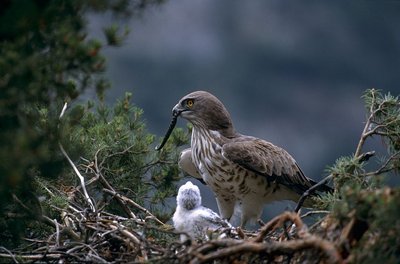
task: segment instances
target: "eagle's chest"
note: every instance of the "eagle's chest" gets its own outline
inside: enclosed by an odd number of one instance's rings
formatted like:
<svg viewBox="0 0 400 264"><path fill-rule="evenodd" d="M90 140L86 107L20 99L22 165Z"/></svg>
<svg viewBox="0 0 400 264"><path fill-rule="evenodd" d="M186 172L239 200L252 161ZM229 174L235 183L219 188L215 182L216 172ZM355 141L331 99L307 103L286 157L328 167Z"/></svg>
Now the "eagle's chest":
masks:
<svg viewBox="0 0 400 264"><path fill-rule="evenodd" d="M236 192L237 181L242 181L243 178L239 172L241 169L238 165L234 164L222 155L222 146L217 142L221 142L219 133L214 131L200 131L194 129L192 133L191 145L192 153L192 159L196 167L203 179L215 192L222 193L232 194L232 192Z"/></svg>

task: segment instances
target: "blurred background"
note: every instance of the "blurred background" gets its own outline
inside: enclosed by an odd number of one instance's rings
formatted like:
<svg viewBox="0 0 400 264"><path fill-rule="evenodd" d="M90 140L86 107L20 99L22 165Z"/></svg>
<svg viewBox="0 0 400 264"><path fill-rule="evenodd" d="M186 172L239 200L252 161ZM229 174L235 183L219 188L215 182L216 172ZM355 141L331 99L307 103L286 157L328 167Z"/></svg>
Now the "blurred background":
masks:
<svg viewBox="0 0 400 264"><path fill-rule="evenodd" d="M133 92L133 102L143 109L149 132L162 138L170 122L172 108L183 95L196 90L206 90L217 96L225 105L230 112L237 130L242 133L262 138L286 149L297 161L307 176L317 180L326 175L325 168L333 164L339 156L350 155L354 152L367 115L361 97L365 89L376 88L397 95L400 89L400 1L357 0L353 1L304 1L254 0L250 1L228 0L215 1L211 0L169 0L163 4L146 10L142 15L129 20L130 35L121 48L105 50L108 63L107 75L114 87L108 91L106 100L111 103L128 91ZM102 37L102 27L116 18L107 15L103 16L92 15L88 17L92 34ZM275 210L281 210L294 205L287 202L281 202L269 206L265 217L270 218ZM209 190L202 187L204 205L216 209L214 198ZM371 148L379 147L380 142L371 142ZM181 120L177 126L184 127L187 121Z"/></svg>

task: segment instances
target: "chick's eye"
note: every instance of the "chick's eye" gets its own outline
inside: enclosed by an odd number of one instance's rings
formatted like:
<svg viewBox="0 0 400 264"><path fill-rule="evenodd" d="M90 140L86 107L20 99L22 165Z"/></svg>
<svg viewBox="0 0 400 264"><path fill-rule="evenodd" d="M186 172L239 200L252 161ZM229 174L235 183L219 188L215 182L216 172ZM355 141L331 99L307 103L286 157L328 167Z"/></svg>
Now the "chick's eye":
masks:
<svg viewBox="0 0 400 264"><path fill-rule="evenodd" d="M186 101L186 106L190 108L193 106L194 102L192 99L190 99Z"/></svg>

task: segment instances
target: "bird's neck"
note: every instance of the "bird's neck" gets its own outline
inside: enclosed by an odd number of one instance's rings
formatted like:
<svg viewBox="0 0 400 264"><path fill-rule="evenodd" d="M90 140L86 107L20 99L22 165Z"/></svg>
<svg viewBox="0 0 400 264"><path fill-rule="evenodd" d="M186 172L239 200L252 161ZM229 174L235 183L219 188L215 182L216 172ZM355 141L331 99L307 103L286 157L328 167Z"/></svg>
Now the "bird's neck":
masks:
<svg viewBox="0 0 400 264"><path fill-rule="evenodd" d="M194 144L198 146L201 146L201 148L209 148L212 143L217 144L221 146L228 140L230 139L223 135L224 134L217 130L213 130L200 126L194 126L192 131L192 135L191 139L192 145Z"/></svg>
<svg viewBox="0 0 400 264"><path fill-rule="evenodd" d="M229 125L223 126L222 125L216 126L210 126L202 124L198 124L192 123L193 125L193 131L195 131L204 135L213 134L213 135L218 134L218 135L223 137L229 139L236 137L238 134L230 122Z"/></svg>

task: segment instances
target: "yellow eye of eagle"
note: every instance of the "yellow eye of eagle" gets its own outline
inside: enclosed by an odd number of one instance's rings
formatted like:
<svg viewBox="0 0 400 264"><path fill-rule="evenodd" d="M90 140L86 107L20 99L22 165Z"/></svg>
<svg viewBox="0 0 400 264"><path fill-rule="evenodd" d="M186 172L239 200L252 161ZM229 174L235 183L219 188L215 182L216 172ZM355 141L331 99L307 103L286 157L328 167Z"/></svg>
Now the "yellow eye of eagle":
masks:
<svg viewBox="0 0 400 264"><path fill-rule="evenodd" d="M190 108L193 106L194 102L192 99L188 99L186 103L186 106Z"/></svg>

